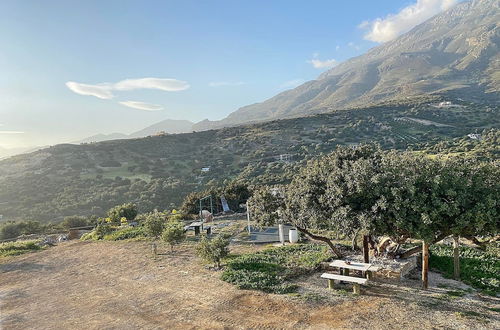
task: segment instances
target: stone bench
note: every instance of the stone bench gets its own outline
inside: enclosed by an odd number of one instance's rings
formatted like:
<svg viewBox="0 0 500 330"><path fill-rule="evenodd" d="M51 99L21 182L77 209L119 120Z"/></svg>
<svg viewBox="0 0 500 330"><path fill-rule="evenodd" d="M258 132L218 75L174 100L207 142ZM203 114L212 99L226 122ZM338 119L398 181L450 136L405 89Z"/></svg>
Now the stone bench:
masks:
<svg viewBox="0 0 500 330"><path fill-rule="evenodd" d="M329 283L328 288L329 286L329 290L334 288L334 281L336 280L346 282L353 283L353 290L354 294L360 294L360 285L366 285L369 281L368 279L364 278L348 276L333 274L327 273L323 273L320 278L323 278L328 279Z"/></svg>

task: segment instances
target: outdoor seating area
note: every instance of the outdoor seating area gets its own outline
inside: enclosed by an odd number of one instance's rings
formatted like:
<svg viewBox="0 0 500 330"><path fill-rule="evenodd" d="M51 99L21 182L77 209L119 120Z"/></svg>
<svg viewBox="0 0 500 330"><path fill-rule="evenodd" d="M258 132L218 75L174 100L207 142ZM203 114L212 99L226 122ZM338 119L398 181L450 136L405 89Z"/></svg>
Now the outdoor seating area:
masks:
<svg viewBox="0 0 500 330"><path fill-rule="evenodd" d="M373 278L373 272L376 272L379 268L369 263L352 262L348 261L340 260L336 260L329 264L332 267L339 269L339 274L323 273L320 278L328 279L328 285L329 289L334 289L335 281L353 283L353 290L354 294L361 294L360 285L367 285ZM351 270L356 274L360 274L360 276L350 276Z"/></svg>

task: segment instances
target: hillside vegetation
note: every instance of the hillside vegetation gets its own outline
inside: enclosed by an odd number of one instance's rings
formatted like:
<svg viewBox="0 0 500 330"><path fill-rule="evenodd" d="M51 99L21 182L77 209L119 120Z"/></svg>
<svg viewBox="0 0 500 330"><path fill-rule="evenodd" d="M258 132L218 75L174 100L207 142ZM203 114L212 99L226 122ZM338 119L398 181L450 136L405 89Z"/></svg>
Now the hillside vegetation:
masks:
<svg viewBox="0 0 500 330"><path fill-rule="evenodd" d="M384 148L428 150L433 153L442 152L470 152L477 147L482 150L486 148L489 157L498 158L498 132L483 140L471 140L467 134L500 127L498 118L499 108L463 102L461 107L438 108L424 100L416 105L394 104L270 122L191 133L77 145L64 144L0 161L0 212L4 220L29 219L44 221L57 221L68 215L103 215L106 209L125 202L137 203L140 212L177 207L189 192L223 184L230 180L245 180L251 184L262 183L271 184L286 181L308 159L334 150L337 145L351 145L371 141L377 142ZM205 166L210 168L208 172L201 171ZM463 139L450 143L453 138ZM488 144L492 138L494 145Z"/></svg>

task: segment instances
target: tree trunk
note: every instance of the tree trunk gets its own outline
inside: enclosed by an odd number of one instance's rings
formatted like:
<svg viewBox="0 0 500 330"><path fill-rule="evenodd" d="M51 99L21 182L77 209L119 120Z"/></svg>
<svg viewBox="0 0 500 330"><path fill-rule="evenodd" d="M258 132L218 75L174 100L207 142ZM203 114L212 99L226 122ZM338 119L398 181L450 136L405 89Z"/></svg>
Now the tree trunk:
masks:
<svg viewBox="0 0 500 330"><path fill-rule="evenodd" d="M422 285L423 289L427 289L428 287L428 271L429 265L428 267L429 255L429 243L424 241L422 243Z"/></svg>
<svg viewBox="0 0 500 330"><path fill-rule="evenodd" d="M361 229L357 229L354 233L354 235L353 235L351 243L352 243L352 248L353 250L357 250L358 249L357 240L358 234L360 230Z"/></svg>
<svg viewBox="0 0 500 330"><path fill-rule="evenodd" d="M363 249L364 263L369 263L369 236L367 235L363 235Z"/></svg>
<svg viewBox="0 0 500 330"><path fill-rule="evenodd" d="M341 252L337 249L331 241L331 240L326 237L317 235L311 233L307 230L303 228L296 226L297 229L312 239L315 240L321 241L327 244L335 255L339 258L343 256Z"/></svg>
<svg viewBox="0 0 500 330"><path fill-rule="evenodd" d="M459 280L460 278L460 268L459 249L459 237L455 235L453 237L453 245L454 265L454 278L455 280Z"/></svg>

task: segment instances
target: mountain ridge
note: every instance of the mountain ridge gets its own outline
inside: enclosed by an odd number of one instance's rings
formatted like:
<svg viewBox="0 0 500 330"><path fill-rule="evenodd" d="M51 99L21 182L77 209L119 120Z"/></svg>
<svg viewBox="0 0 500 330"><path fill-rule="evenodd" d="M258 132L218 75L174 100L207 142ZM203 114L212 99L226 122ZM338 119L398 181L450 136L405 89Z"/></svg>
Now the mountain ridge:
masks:
<svg viewBox="0 0 500 330"><path fill-rule="evenodd" d="M294 117L364 106L380 102L414 97L422 94L461 97L469 101L485 99L498 104L498 94L500 90L500 58L499 53L500 33L500 6L497 0L476 0L460 3L447 11L435 16L395 39L371 49L364 54L350 59L323 73L315 80L309 81L293 89L282 92L267 100L240 108L220 121L205 120L194 125L193 130L203 130L235 125L248 122Z"/></svg>

